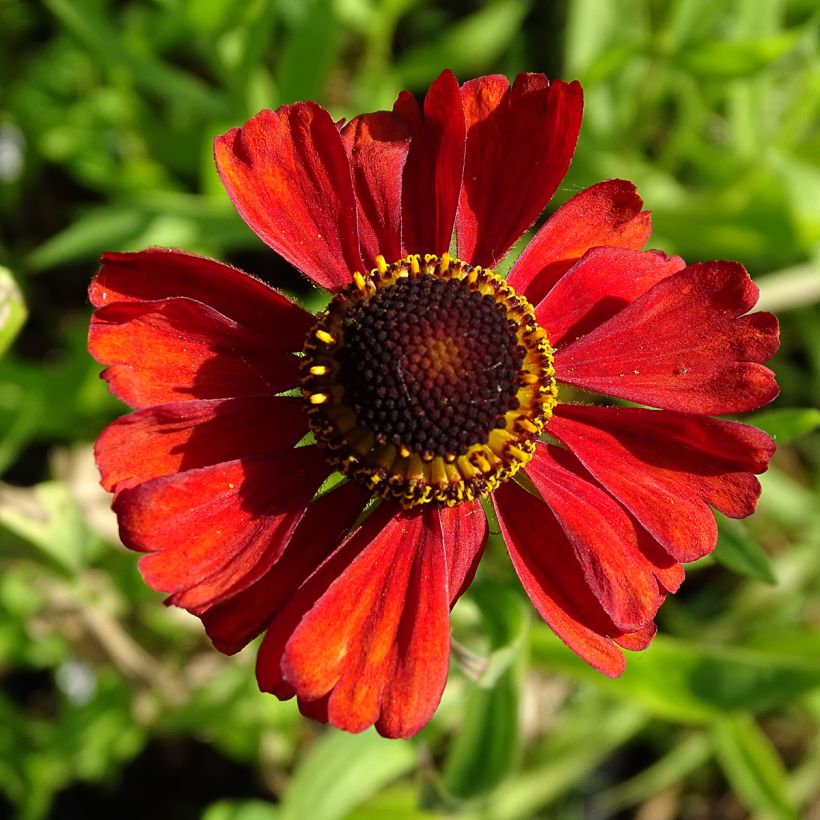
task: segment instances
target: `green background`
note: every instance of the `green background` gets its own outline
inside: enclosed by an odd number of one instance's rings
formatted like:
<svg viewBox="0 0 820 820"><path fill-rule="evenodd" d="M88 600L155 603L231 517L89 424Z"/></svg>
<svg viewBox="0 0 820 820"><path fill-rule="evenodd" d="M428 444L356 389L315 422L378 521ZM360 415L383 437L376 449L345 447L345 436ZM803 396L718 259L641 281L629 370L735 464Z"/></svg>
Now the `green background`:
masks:
<svg viewBox="0 0 820 820"><path fill-rule="evenodd" d="M820 15L814 0L578 0L574 2L373 0L0 0L0 603L0 818L95 817L242 820L605 818L795 818L820 816L820 434L820 409L820 63L817 50ZM655 216L652 245L692 260L741 259L761 286L762 305L782 318L782 347L774 362L783 396L753 419L778 437L758 513L747 522L722 522L717 553L691 566L683 590L660 612L660 636L619 681L606 680L580 662L537 621L495 538L476 584L453 613L455 657L443 703L431 724L410 742L341 734L300 718L295 707L256 692L253 647L232 659L213 651L194 618L166 608L138 577L135 558L118 545L108 498L98 486L90 442L123 409L108 394L84 348L89 309L84 291L101 252L165 244L214 255L285 287L310 306L319 298L245 227L228 202L211 164L211 138L262 109L301 99L316 99L338 117L390 106L401 87L420 94L445 66L464 80L488 72L541 71L585 84L585 117L576 159L551 208L594 181L615 176L633 179Z"/></svg>

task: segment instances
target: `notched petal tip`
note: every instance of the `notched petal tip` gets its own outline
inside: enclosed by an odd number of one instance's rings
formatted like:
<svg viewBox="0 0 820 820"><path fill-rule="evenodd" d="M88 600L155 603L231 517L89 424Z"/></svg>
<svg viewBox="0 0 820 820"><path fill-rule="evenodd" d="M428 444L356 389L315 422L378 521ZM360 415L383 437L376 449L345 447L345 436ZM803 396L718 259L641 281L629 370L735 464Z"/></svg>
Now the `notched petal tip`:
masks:
<svg viewBox="0 0 820 820"><path fill-rule="evenodd" d="M777 325L770 314L747 314L757 302L758 290L741 263L720 261L694 264L658 282L616 315L555 353L556 379L590 390L658 408L709 415L739 413L756 409L774 399L779 392L772 372L762 364L778 349Z"/></svg>
<svg viewBox="0 0 820 820"><path fill-rule="evenodd" d="M731 517L742 518L753 513L761 487L754 475L765 471L774 449L774 442L767 434L749 425L692 414L636 408L560 405L550 422L549 431L570 449L595 479L623 505L669 554L679 561L693 561L712 551L717 541L717 528L710 506Z"/></svg>
<svg viewBox="0 0 820 820"><path fill-rule="evenodd" d="M543 210L570 166L580 128L583 99L578 83L549 82L544 75L521 74L511 86L503 75L491 75L465 83L461 90L467 128L467 142L464 176L457 218L458 255L475 264L493 267Z"/></svg>
<svg viewBox="0 0 820 820"><path fill-rule="evenodd" d="M515 482L507 482L494 493L492 499L500 527L514 568L526 592L542 619L569 648L600 673L613 678L620 676L626 668L624 654L611 638L624 634L611 621L591 591L564 535L547 505Z"/></svg>

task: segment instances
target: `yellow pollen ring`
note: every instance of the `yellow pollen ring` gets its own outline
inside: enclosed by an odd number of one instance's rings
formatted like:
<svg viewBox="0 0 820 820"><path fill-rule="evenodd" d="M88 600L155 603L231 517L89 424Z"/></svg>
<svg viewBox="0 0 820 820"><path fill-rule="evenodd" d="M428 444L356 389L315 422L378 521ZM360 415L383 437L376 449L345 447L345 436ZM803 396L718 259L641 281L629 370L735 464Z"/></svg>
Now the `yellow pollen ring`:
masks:
<svg viewBox="0 0 820 820"><path fill-rule="evenodd" d="M486 495L511 477L531 458L538 440L557 400L552 353L545 331L537 324L532 306L489 269L474 267L445 253L441 256L413 254L389 265L381 255L376 258L376 267L367 274L353 273L351 284L335 295L327 309L318 315L305 343L302 367L302 390L310 426L333 467L360 482L374 496L391 499L408 508L428 503L451 506ZM410 277L414 279L426 276L461 284L504 307L518 345L525 350L515 381L515 409L508 410L482 441L476 441L463 452L436 453L429 451L416 452L404 443L393 443L377 432L361 425L350 407L345 404L345 392L339 380L340 353L344 348L344 319L351 307L373 298L376 293Z"/></svg>

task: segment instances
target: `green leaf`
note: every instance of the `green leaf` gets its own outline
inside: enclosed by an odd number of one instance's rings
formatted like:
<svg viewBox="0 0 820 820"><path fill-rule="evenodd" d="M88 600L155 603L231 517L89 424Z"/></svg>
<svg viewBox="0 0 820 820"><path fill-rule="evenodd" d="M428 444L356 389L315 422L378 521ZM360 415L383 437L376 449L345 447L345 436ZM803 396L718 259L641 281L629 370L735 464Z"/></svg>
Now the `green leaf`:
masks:
<svg viewBox="0 0 820 820"><path fill-rule="evenodd" d="M768 433L780 443L788 442L814 431L820 427L820 409L814 408L786 408L768 411L746 418L747 422L761 428Z"/></svg>
<svg viewBox="0 0 820 820"><path fill-rule="evenodd" d="M450 748L443 770L443 785L448 793L458 798L467 799L488 793L497 787L517 764L521 753L521 740L519 726L519 717L521 682L521 666L517 665L508 668L490 689L469 681L464 718Z"/></svg>
<svg viewBox="0 0 820 820"><path fill-rule="evenodd" d="M38 273L64 264L87 261L94 264L103 250L136 250L153 245L157 245L207 251L209 247L223 243L237 246L254 244L255 238L238 217L224 203L172 194L162 195L155 194L142 197L130 204L107 204L84 213L66 228L48 239L28 255L26 262L33 272ZM89 277L93 271L90 264Z"/></svg>
<svg viewBox="0 0 820 820"><path fill-rule="evenodd" d="M463 720L445 761L443 772L443 786L449 794L460 799L469 799L492 791L516 766L520 757L519 711L523 669L522 663L530 619L530 609L517 591L490 582L476 582L470 589L469 598L478 605L484 634L489 639L490 651L486 657L476 656L470 659L478 672L467 680Z"/></svg>
<svg viewBox="0 0 820 820"><path fill-rule="evenodd" d="M777 35L741 41L717 39L686 46L677 56L678 61L686 68L696 74L707 77L724 78L744 78L765 68L789 52L795 45L798 36L793 32L783 32Z"/></svg>
<svg viewBox="0 0 820 820"><path fill-rule="evenodd" d="M759 812L762 816L779 820L799 820L799 813L789 797L785 767L777 752L766 735L748 715L733 715L717 721L711 733L718 761L735 792L751 811Z"/></svg>
<svg viewBox="0 0 820 820"><path fill-rule="evenodd" d="M546 629L532 628L531 633L532 652L536 660L575 678L591 681L610 695L639 703L657 717L683 723L701 724L711 722L734 710L760 712L791 701L807 692L820 687L820 667L812 657L722 645L701 645L663 636L657 637L649 648L640 654L629 658L627 670L621 678L614 680L605 678L575 656Z"/></svg>
<svg viewBox="0 0 820 820"><path fill-rule="evenodd" d="M277 807L259 800L243 800L239 801L223 800L209 806L202 816L202 820L280 820L282 811Z"/></svg>
<svg viewBox="0 0 820 820"><path fill-rule="evenodd" d="M597 697L593 694L564 705L556 724L550 727L537 749L534 764L489 795L484 809L459 815L467 820L522 820L526 818L563 816L547 812L542 810L577 783L594 781L596 768L617 749L625 744L647 724L647 716L632 704L612 703L609 699Z"/></svg>
<svg viewBox="0 0 820 820"><path fill-rule="evenodd" d="M518 591L500 586L494 583L475 582L470 589L470 598L478 604L484 630L490 642L490 652L487 658L487 663L478 680L479 684L490 689L495 683L519 657L527 635L531 619L531 610Z"/></svg>
<svg viewBox="0 0 820 820"><path fill-rule="evenodd" d="M521 23L530 5L525 0L507 0L503 2L490 3L474 14L444 29L440 37L410 49L393 66L402 83L413 88L424 85L446 65L458 75L467 75L479 72L492 63L512 42L519 35ZM449 55L448 63L442 64L442 54Z"/></svg>
<svg viewBox="0 0 820 820"><path fill-rule="evenodd" d="M314 745L298 767L282 799L281 807L283 820L336 820L345 816L351 809L369 798L385 785L413 769L417 763L417 753L408 741L383 739L371 729L356 736L329 729Z"/></svg>
<svg viewBox="0 0 820 820"><path fill-rule="evenodd" d="M820 208L816 205L820 199L820 170L816 163L807 161L795 156L776 154L775 159L775 167L784 185L788 197L791 214L806 247L816 246L820 239Z"/></svg>
<svg viewBox="0 0 820 820"><path fill-rule="evenodd" d="M0 356L10 347L26 320L27 312L23 298L18 286L8 269L0 266Z"/></svg>
<svg viewBox="0 0 820 820"><path fill-rule="evenodd" d="M230 108L225 98L216 90L210 87L194 76L184 72L163 61L150 52L136 47L131 40L121 37L115 27L86 5L82 6L68 0L45 0L46 5L62 26L84 44L89 51L96 54L108 66L125 69L136 84L165 100L175 108L182 103L206 117L219 118L226 116Z"/></svg>
<svg viewBox="0 0 820 820"><path fill-rule="evenodd" d="M345 820L393 820L443 820L442 814L428 812L419 807L419 791L417 787L411 786L397 786L383 791L370 800L347 815Z"/></svg>
<svg viewBox="0 0 820 820"><path fill-rule="evenodd" d="M718 515L719 533L719 539L714 554L717 561L738 574L770 584L776 583L776 578L767 556L755 539L750 536L744 526L738 522Z"/></svg>
<svg viewBox="0 0 820 820"><path fill-rule="evenodd" d="M277 75L281 103L289 103L306 99L316 99L321 97L340 41L340 30L335 17L331 0L315 0L304 3L300 20L291 31L280 57Z"/></svg>
<svg viewBox="0 0 820 820"><path fill-rule="evenodd" d="M25 261L34 272L46 270L63 264L85 260L93 260L95 264L102 251L108 248L120 248L126 245L150 224L150 216L133 208L123 208L116 206L103 206L77 219L67 228L51 237L30 253Z"/></svg>

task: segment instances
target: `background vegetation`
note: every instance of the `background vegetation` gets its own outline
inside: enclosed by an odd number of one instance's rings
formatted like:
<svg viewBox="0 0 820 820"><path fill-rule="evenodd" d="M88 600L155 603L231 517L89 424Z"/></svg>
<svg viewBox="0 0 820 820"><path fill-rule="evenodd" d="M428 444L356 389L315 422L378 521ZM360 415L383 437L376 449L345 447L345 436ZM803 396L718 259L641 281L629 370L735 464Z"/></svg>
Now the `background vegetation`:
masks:
<svg viewBox="0 0 820 820"><path fill-rule="evenodd" d="M820 434L820 165L820 62L817 55L819 15L815 0L486 0L0 0L0 353L0 707L0 816L69 818L98 816L220 820L407 820L444 815L465 820L638 817L642 820L820 817ZM755 421L777 435L779 445L756 517L741 524L724 522L717 554L690 567L683 591L661 610L659 637L618 682L605 680L574 658L539 622L514 582L500 543L493 543L478 582L454 612L454 636L460 646L442 706L431 724L413 741L385 741L371 732L351 737L303 720L294 708L255 691L252 648L229 660L212 650L195 619L165 608L139 578L134 557L121 547L90 456L93 438L122 408L107 393L84 347L89 310L84 291L101 252L165 244L212 254L285 286L309 304L315 296L241 223L220 187L211 160L211 138L263 108L312 97L341 117L389 106L402 86L419 93L448 65L464 80L482 73L532 70L585 83L586 115L576 159L558 199L611 175L633 179L655 215L654 245L690 259L729 258L743 260L762 288L762 305L781 314L784 343L774 363L784 394Z"/></svg>

